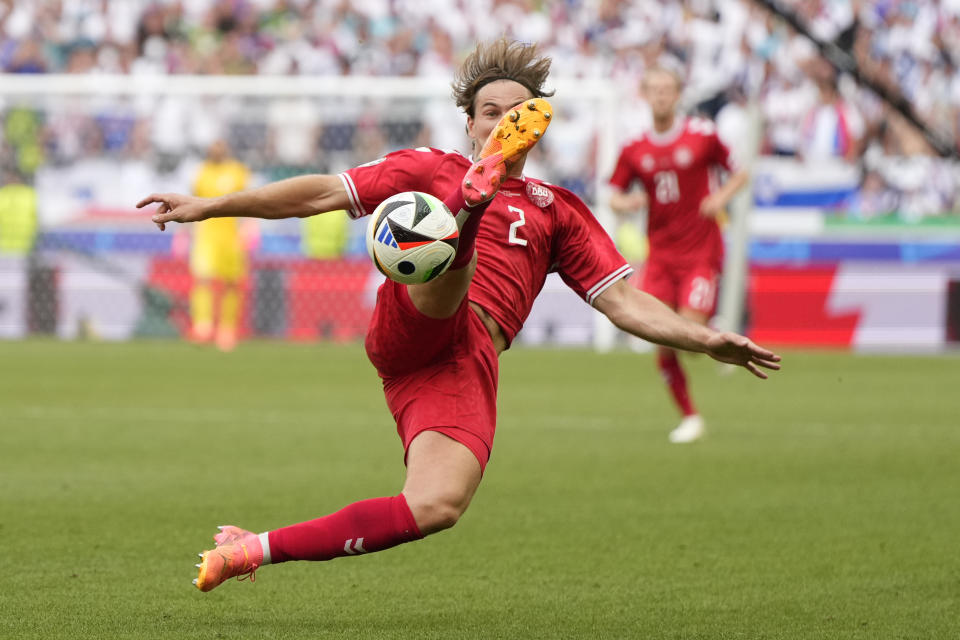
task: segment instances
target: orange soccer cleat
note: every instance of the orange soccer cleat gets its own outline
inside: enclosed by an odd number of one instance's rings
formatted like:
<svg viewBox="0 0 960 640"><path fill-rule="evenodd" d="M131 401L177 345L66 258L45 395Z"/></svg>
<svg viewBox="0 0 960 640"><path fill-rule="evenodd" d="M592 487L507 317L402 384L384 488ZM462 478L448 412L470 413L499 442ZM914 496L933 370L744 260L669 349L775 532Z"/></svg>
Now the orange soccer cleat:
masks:
<svg viewBox="0 0 960 640"><path fill-rule="evenodd" d="M462 193L467 204L473 206L492 198L497 191L510 166L529 151L543 135L552 117L552 106L543 98L533 98L515 106L506 113L491 133L480 152L479 158L466 173L462 185Z"/></svg>
<svg viewBox="0 0 960 640"><path fill-rule="evenodd" d="M256 569L263 564L263 550L259 537L253 533L234 526L222 526L219 533L213 537L217 544L215 549L201 553L201 563L195 565L199 570L199 576L192 581L200 591L208 592L233 576L239 579L248 574L253 582Z"/></svg>

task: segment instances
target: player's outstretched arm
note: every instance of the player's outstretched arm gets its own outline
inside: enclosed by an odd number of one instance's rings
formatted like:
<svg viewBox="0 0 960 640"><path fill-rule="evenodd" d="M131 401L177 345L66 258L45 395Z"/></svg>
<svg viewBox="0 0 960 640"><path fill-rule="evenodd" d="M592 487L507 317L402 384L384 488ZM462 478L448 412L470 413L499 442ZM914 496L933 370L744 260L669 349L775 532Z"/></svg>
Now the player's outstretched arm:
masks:
<svg viewBox="0 0 960 640"><path fill-rule="evenodd" d="M347 193L339 177L334 175L304 175L269 184L258 188L209 199L174 193L152 194L137 203L137 209L155 203L160 205L151 219L162 231L168 222L189 223L216 217L249 217L275 219L310 216L329 211L348 209L350 205Z"/></svg>
<svg viewBox="0 0 960 640"><path fill-rule="evenodd" d="M758 377L764 379L768 377L763 369L780 370L780 356L757 345L745 337L734 333L716 331L680 316L654 297L636 289L621 279L601 294L594 303L597 309L603 313L619 328L643 339L669 347L707 354L719 361L742 366Z"/></svg>

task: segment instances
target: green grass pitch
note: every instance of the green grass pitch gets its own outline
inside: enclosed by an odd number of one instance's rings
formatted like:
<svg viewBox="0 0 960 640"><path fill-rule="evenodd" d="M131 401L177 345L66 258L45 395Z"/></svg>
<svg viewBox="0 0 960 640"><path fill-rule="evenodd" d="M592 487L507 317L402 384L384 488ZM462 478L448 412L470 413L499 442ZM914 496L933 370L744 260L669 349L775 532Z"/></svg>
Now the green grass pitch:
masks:
<svg viewBox="0 0 960 640"><path fill-rule="evenodd" d="M454 530L382 553L321 563L292 563L261 569L254 584L230 582L205 595L191 586L197 552L210 546L216 524L234 524L259 531L323 515L357 499L397 493L403 478L401 449L374 372L359 346L245 344L228 356L174 342L102 344L33 341L0 344L0 638L882 638L960 638L960 360L955 356L923 358L787 353L783 371L765 383L740 372L723 377L707 358L686 357L696 399L708 420L709 438L690 446L669 445L665 436L677 420L648 355L517 348L501 357L500 421L494 454L474 503Z"/></svg>

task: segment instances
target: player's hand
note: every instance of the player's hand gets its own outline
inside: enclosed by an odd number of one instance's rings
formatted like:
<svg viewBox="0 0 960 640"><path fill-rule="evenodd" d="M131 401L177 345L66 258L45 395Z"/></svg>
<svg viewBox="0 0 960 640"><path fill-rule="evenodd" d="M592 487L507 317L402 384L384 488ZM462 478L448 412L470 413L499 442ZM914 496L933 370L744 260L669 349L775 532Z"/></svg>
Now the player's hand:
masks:
<svg viewBox="0 0 960 640"><path fill-rule="evenodd" d="M618 191L611 194L610 203L611 208L616 215L623 217L629 217L645 209L648 204L646 194L641 191L634 191L626 193Z"/></svg>
<svg viewBox="0 0 960 640"><path fill-rule="evenodd" d="M700 208L701 215L710 218L718 218L724 207L724 203L719 193L714 193L707 196L701 201Z"/></svg>
<svg viewBox="0 0 960 640"><path fill-rule="evenodd" d="M769 376L761 369L780 370L780 356L757 345L744 336L728 332L714 334L706 343L706 353L715 359L721 362L742 366L759 378L765 379Z"/></svg>
<svg viewBox="0 0 960 640"><path fill-rule="evenodd" d="M136 207L141 208L150 204L157 203L161 204L151 218L161 231L165 229L166 223L170 222L189 223L207 219L206 205L207 199L187 195L171 193L151 194L137 203Z"/></svg>

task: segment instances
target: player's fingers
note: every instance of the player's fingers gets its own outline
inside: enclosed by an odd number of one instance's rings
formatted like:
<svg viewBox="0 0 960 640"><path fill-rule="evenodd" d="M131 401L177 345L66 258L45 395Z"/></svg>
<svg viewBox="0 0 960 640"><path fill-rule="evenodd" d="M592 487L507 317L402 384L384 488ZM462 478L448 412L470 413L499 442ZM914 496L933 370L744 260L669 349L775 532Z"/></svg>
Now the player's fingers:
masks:
<svg viewBox="0 0 960 640"><path fill-rule="evenodd" d="M165 224L161 222L157 222L156 225L159 229L159 230L164 231L165 229Z"/></svg>
<svg viewBox="0 0 960 640"><path fill-rule="evenodd" d="M763 359L755 358L751 361L756 364L765 368L773 370L781 370L781 365L776 361L768 359Z"/></svg>
<svg viewBox="0 0 960 640"><path fill-rule="evenodd" d="M773 352L758 345L748 340L746 340L745 344L750 350L753 356L773 361L780 361L781 357Z"/></svg>
<svg viewBox="0 0 960 640"><path fill-rule="evenodd" d="M760 369L752 362L748 362L743 366L749 371L758 378L763 379L767 379L768 375Z"/></svg>
<svg viewBox="0 0 960 640"><path fill-rule="evenodd" d="M153 193L146 197L141 200L136 204L136 208L141 208L149 204L160 202L164 202L163 195Z"/></svg>
<svg viewBox="0 0 960 640"><path fill-rule="evenodd" d="M751 359L757 362L764 362L772 365L770 368L774 367L779 368L779 362L781 362L781 357L775 354L756 352L752 352L750 355Z"/></svg>
<svg viewBox="0 0 960 640"><path fill-rule="evenodd" d="M175 214L167 214L165 215L154 215L151 219L154 223L159 224L163 224L176 221L174 218Z"/></svg>
<svg viewBox="0 0 960 640"><path fill-rule="evenodd" d="M152 222L160 224L169 222L179 221L180 213L167 209L161 208L158 212L151 217Z"/></svg>

